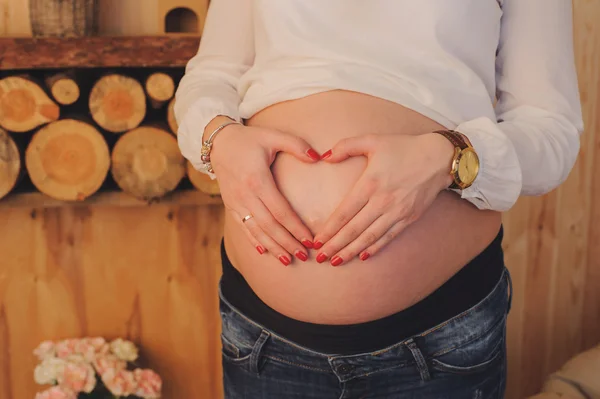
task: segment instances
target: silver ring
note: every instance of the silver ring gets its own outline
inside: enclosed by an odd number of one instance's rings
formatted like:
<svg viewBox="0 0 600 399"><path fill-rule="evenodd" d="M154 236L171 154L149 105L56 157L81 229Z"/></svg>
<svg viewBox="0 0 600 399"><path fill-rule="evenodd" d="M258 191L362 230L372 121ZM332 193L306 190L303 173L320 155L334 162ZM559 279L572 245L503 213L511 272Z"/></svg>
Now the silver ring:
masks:
<svg viewBox="0 0 600 399"><path fill-rule="evenodd" d="M244 223L248 220L252 218L253 216L254 215L250 214L248 215L243 218L242 217L242 222Z"/></svg>

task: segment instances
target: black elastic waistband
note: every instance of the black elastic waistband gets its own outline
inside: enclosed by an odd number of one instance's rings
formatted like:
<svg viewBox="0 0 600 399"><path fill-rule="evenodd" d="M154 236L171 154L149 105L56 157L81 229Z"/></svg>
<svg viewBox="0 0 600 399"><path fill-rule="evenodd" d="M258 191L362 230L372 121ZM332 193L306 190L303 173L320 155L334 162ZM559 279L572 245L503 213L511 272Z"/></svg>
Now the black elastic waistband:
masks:
<svg viewBox="0 0 600 399"><path fill-rule="evenodd" d="M389 346L434 327L474 306L489 294L502 276L504 265L502 246L503 228L489 246L445 283L424 299L408 308L387 317L364 323L348 325L326 325L303 322L286 316L269 307L256 295L244 278L231 263L226 253L224 241L221 242L221 251L223 271L221 282L221 291L224 298L246 316L283 337L305 347L324 353L345 355L370 352Z"/></svg>

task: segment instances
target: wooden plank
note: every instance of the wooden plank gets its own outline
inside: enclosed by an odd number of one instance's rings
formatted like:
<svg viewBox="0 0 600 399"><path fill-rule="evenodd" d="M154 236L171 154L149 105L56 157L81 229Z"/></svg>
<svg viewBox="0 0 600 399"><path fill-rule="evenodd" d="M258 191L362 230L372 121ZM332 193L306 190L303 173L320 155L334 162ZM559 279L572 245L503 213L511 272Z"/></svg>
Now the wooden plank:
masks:
<svg viewBox="0 0 600 399"><path fill-rule="evenodd" d="M221 196L213 196L194 190L180 190L172 193L158 200L150 202L141 201L125 193L119 191L111 192L99 192L83 201L79 202L67 202L56 200L39 193L29 193L11 194L0 200L0 209L5 208L48 208L68 206L91 206L129 207L150 206L161 204L192 205L217 205L222 204Z"/></svg>
<svg viewBox="0 0 600 399"><path fill-rule="evenodd" d="M580 0L575 0L575 45L585 125L585 145L582 151L588 174L587 186L588 206L583 217L587 220L588 226L587 242L580 242L584 246L583 251L587 251L586 262L587 268L583 272L584 285L582 294L583 308L582 312L583 316L580 326L581 342L581 349L586 349L598 344L600 333L600 119L599 115L600 105L600 75L598 71L600 67L600 29L596 22L600 14L600 2L592 2Z"/></svg>
<svg viewBox="0 0 600 399"><path fill-rule="evenodd" d="M141 36L146 35L151 36L160 34L161 30L158 24L158 9L157 0L143 0L143 7L139 0L100 0L98 5L99 9L99 31L101 35L110 36Z"/></svg>
<svg viewBox="0 0 600 399"><path fill-rule="evenodd" d="M94 67L184 67L187 63L197 52L200 38L196 36L145 36L143 37L94 37L72 38L0 38L0 46L3 50L0 54L0 70L81 68Z"/></svg>
<svg viewBox="0 0 600 399"><path fill-rule="evenodd" d="M0 0L0 37L4 36L17 37L31 37L32 34L29 16L29 0Z"/></svg>

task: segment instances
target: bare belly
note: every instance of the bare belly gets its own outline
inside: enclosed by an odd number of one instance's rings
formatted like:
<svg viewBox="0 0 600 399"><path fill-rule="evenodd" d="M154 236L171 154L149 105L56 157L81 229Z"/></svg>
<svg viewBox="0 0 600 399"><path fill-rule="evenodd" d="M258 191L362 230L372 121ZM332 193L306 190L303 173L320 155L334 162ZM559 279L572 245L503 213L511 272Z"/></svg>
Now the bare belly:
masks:
<svg viewBox="0 0 600 399"><path fill-rule="evenodd" d="M304 263L297 260L286 268L274 257L258 254L238 226L227 215L225 226L225 242L229 258L259 297L276 311L302 321L325 324L345 324L365 322L392 314L410 306L434 291L487 246L498 232L502 217L498 212L481 211L452 192L442 192L427 212L383 250L365 262L355 259L338 268L315 262L316 250L309 251L309 260ZM247 124L278 129L302 137L320 153L330 149L339 139L372 133L387 134L422 134L443 127L424 116L394 103L353 92L333 91L275 105L255 115ZM272 168L279 189L312 232L316 233L358 179L366 167L366 157L355 157L338 164L305 164L286 154L279 154Z"/></svg>

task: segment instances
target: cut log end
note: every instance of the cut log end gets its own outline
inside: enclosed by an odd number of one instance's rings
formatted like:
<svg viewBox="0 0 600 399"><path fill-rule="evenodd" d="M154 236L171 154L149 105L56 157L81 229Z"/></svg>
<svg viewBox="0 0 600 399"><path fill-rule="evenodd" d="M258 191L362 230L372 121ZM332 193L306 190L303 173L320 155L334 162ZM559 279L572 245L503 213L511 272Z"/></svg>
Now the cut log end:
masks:
<svg viewBox="0 0 600 399"><path fill-rule="evenodd" d="M93 86L90 96L89 105L91 114L96 123L108 131L115 133L121 133L136 128L142 121L146 114L146 100L144 91L140 83L135 79L125 76L112 74L102 78Z"/></svg>
<svg viewBox="0 0 600 399"><path fill-rule="evenodd" d="M170 130L176 135L177 135L178 129L178 125L177 121L175 117L174 109L175 103L175 99L173 98L170 102L167 111L167 120Z"/></svg>
<svg viewBox="0 0 600 399"><path fill-rule="evenodd" d="M26 132L34 129L46 123L58 120L60 113L59 106L49 98L39 85L28 79L23 77L9 77L4 79L0 80L0 125L7 130L14 132Z"/></svg>
<svg viewBox="0 0 600 399"><path fill-rule="evenodd" d="M17 182L21 171L21 160L18 147L6 131L0 129L0 198L2 198L8 194L13 189Z"/></svg>
<svg viewBox="0 0 600 399"><path fill-rule="evenodd" d="M135 197L144 200L150 200L162 197L169 192L174 190L185 175L185 161L180 152L175 138L165 130L152 127L140 127L124 134L116 143L112 155L112 175L121 189Z"/></svg>
<svg viewBox="0 0 600 399"><path fill-rule="evenodd" d="M173 97L175 93L175 84L172 77L164 73L153 73L148 78L145 85L147 94L151 101L152 106L155 108L159 108Z"/></svg>
<svg viewBox="0 0 600 399"><path fill-rule="evenodd" d="M49 81L48 85L51 93L54 98L59 104L66 105L70 105L74 103L79 99L80 95L80 89L78 84L72 79L65 76L61 76L56 78Z"/></svg>
<svg viewBox="0 0 600 399"><path fill-rule="evenodd" d="M31 179L39 191L53 198L66 201L81 201L93 194L99 189L107 176L110 165L110 156L108 147L103 137L97 129L86 123L71 119L67 119L49 124L38 131L33 137L26 151L26 166Z"/></svg>
<svg viewBox="0 0 600 399"><path fill-rule="evenodd" d="M204 193L211 195L220 195L220 189L217 180L213 180L206 174L196 170L190 162L187 162L187 171L188 177L195 188Z"/></svg>

